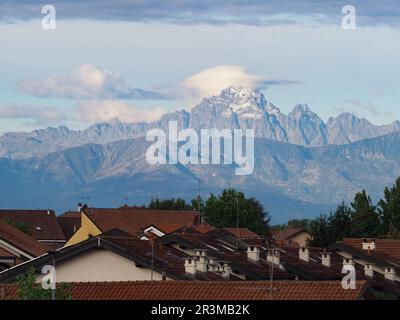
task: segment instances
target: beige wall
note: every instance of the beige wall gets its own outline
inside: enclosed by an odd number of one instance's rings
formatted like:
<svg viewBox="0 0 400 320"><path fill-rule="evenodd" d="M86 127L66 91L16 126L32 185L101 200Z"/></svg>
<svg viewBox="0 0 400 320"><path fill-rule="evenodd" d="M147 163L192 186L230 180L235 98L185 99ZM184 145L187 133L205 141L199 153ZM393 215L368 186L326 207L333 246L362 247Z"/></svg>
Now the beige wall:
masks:
<svg viewBox="0 0 400 320"><path fill-rule="evenodd" d="M56 265L56 272L57 282L85 282L108 281L126 281L147 280L151 280L151 273L150 269L136 267L134 262L126 258L120 256L110 251L104 250L93 250L60 263ZM154 272L153 279L157 280L163 279L160 273ZM39 276L37 281L41 281L42 276Z"/></svg>
<svg viewBox="0 0 400 320"><path fill-rule="evenodd" d="M293 237L292 236L292 240L298 243L301 247L305 247L307 244L308 239L312 238L308 232L299 232L301 233L297 234Z"/></svg>

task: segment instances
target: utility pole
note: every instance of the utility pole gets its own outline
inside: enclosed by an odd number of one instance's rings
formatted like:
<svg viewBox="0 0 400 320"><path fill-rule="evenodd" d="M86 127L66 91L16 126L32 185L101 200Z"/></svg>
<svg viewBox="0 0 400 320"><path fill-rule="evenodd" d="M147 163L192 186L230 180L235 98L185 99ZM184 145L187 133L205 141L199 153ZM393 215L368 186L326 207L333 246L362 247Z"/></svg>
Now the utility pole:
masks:
<svg viewBox="0 0 400 320"><path fill-rule="evenodd" d="M239 204L238 199L236 194L235 196L237 213L236 211L236 247L239 248Z"/></svg>
<svg viewBox="0 0 400 320"><path fill-rule="evenodd" d="M151 244L151 281L153 281L154 277L154 244L156 236L153 233L149 232L145 234L148 238Z"/></svg>

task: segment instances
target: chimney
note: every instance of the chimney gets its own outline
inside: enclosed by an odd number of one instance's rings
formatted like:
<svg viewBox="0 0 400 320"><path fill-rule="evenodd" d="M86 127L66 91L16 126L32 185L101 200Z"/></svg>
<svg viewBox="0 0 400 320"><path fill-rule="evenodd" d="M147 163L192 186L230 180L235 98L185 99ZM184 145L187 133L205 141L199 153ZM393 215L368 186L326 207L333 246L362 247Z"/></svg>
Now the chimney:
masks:
<svg viewBox="0 0 400 320"><path fill-rule="evenodd" d="M228 262L223 262L222 265L222 277L226 279L229 279L230 275L232 271L232 270Z"/></svg>
<svg viewBox="0 0 400 320"><path fill-rule="evenodd" d="M247 258L255 262L259 262L260 258L260 246L252 245L247 247Z"/></svg>
<svg viewBox="0 0 400 320"><path fill-rule="evenodd" d="M185 273L193 275L197 274L196 273L196 259L194 258L185 258L184 261Z"/></svg>
<svg viewBox="0 0 400 320"><path fill-rule="evenodd" d="M310 257L309 250L308 248L302 247L300 248L299 249L299 259L305 261L305 262L309 262Z"/></svg>
<svg viewBox="0 0 400 320"><path fill-rule="evenodd" d="M363 239L362 240L362 249L365 250L375 250L376 248L376 241L375 239L365 238Z"/></svg>
<svg viewBox="0 0 400 320"><path fill-rule="evenodd" d="M364 270L365 276L372 278L373 278L374 274L374 264L370 263L368 263L364 266Z"/></svg>
<svg viewBox="0 0 400 320"><path fill-rule="evenodd" d="M201 249L195 249L195 254L197 259L196 264L196 270L200 272L207 272L207 250Z"/></svg>
<svg viewBox="0 0 400 320"><path fill-rule="evenodd" d="M267 256L267 261L277 265L280 265L280 251L275 249L271 249L273 250L268 251Z"/></svg>
<svg viewBox="0 0 400 320"><path fill-rule="evenodd" d="M397 280L396 279L396 272L394 268L392 267L385 267L384 271L384 275L385 279L393 281Z"/></svg>
<svg viewBox="0 0 400 320"><path fill-rule="evenodd" d="M213 257L209 257L207 258L208 270L211 272L217 272L216 264L215 263L215 259Z"/></svg>
<svg viewBox="0 0 400 320"><path fill-rule="evenodd" d="M321 264L330 268L331 266L331 253L329 252L322 252L321 255Z"/></svg>
<svg viewBox="0 0 400 320"><path fill-rule="evenodd" d="M350 266L354 266L354 262L353 258L343 258L343 266L350 265Z"/></svg>

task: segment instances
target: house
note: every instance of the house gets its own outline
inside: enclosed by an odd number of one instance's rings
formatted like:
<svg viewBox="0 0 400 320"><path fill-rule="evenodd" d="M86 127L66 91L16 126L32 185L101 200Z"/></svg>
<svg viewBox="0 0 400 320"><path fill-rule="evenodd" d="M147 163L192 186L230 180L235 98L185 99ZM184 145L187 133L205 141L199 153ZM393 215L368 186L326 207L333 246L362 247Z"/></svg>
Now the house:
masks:
<svg viewBox="0 0 400 320"><path fill-rule="evenodd" d="M206 233L210 231L215 230L216 228L205 224L195 225L185 225L173 223L153 223L143 228L137 235L137 238L144 240L149 240L148 237L149 233L151 233L157 237L161 237L167 234L175 232L183 228L184 227L188 227L201 233Z"/></svg>
<svg viewBox="0 0 400 320"><path fill-rule="evenodd" d="M250 239L259 238L261 237L249 229L247 228L238 228L230 227L226 227L222 229L230 233L239 238L245 238Z"/></svg>
<svg viewBox="0 0 400 320"><path fill-rule="evenodd" d="M118 229L114 229L100 235L78 243L58 249L55 253L49 253L36 258L14 267L0 273L0 282L14 282L17 276L25 273L33 266L37 271L37 281L41 280L42 276L40 272L43 266L53 264L54 257L57 270L57 282L87 282L155 280L191 280L195 279L200 281L225 280L230 277L223 277L222 272L207 272L196 267L196 258L173 248L164 245L158 241L154 243L137 239Z"/></svg>
<svg viewBox="0 0 400 320"><path fill-rule="evenodd" d="M66 245L74 245L91 237L99 235L109 230L116 228L124 231L133 236L134 236L144 228L154 223L166 224L171 223L190 226L200 225L200 218L197 212L193 211L154 210L135 208L131 209L125 208L112 209L88 208L80 212L80 218L81 220L79 229L74 233L68 241Z"/></svg>
<svg viewBox="0 0 400 320"><path fill-rule="evenodd" d="M304 255L301 250L297 249L293 251L289 248L281 247L272 242L261 239L238 239L230 233L220 229L216 229L204 234L197 232L191 228L187 228L178 232L168 234L159 239L161 242L169 246L193 256L197 250L203 250L206 257L210 260L228 261L231 275L242 280L264 280L269 279L273 273L274 279L301 280L338 280L342 278L342 274L325 266L319 262L312 259L305 259Z"/></svg>
<svg viewBox="0 0 400 320"><path fill-rule="evenodd" d="M356 289L350 290L343 289L340 281L323 281L319 282L307 281L276 281L272 283L268 281L250 281L246 282L230 281L217 281L207 282L185 281L128 281L124 282L89 282L71 283L71 291L73 300L149 300L156 301L179 300L207 300L211 301L220 300L228 301L243 300L354 300L364 300L375 299L366 281L356 281ZM0 285L0 300L13 300L18 299L16 284Z"/></svg>
<svg viewBox="0 0 400 320"><path fill-rule="evenodd" d="M308 231L302 228L298 228L290 227L282 230L274 231L273 232L273 239L278 243L285 245L297 247L303 247L307 246L308 240L310 240L312 236L311 235Z"/></svg>
<svg viewBox="0 0 400 320"><path fill-rule="evenodd" d="M18 224L26 226L28 233L39 242L56 247L56 248L65 245L66 240L62 230L58 222L54 210L12 210L4 209L0 211L0 220L11 221Z"/></svg>
<svg viewBox="0 0 400 320"><path fill-rule="evenodd" d="M50 250L50 247L37 241L36 239L5 222L0 220L0 271L4 270L39 256L46 254L46 252Z"/></svg>
<svg viewBox="0 0 400 320"><path fill-rule="evenodd" d="M331 267L338 269L344 265L349 265L354 266L356 273L357 279L366 279L370 281L372 288L378 291L400 297L400 240L393 239L353 238L345 238L345 239L329 246L327 249L336 261Z"/></svg>
<svg viewBox="0 0 400 320"><path fill-rule="evenodd" d="M61 215L57 216L57 220L61 228L66 240L66 243L72 237L81 226L81 213L79 212L74 212L68 211L70 212L66 212Z"/></svg>

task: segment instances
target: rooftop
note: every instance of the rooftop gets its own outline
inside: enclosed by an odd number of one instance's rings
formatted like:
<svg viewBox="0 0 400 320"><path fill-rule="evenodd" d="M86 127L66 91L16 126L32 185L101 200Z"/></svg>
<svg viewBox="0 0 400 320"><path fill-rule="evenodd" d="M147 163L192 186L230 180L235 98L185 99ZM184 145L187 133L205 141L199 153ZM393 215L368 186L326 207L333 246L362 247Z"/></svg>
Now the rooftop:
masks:
<svg viewBox="0 0 400 320"><path fill-rule="evenodd" d="M72 283L72 295L74 300L196 300L356 300L368 298L368 292L369 288L366 281L357 281L355 290L347 290L343 289L340 281L307 282L299 281L277 281L273 282L271 291L271 285L269 281L246 282L230 281L217 281L207 282L185 281L159 281L155 282L145 281L139 281L135 282L102 282L80 283ZM1 294L0 299L17 299L16 285L10 284L0 287Z"/></svg>

